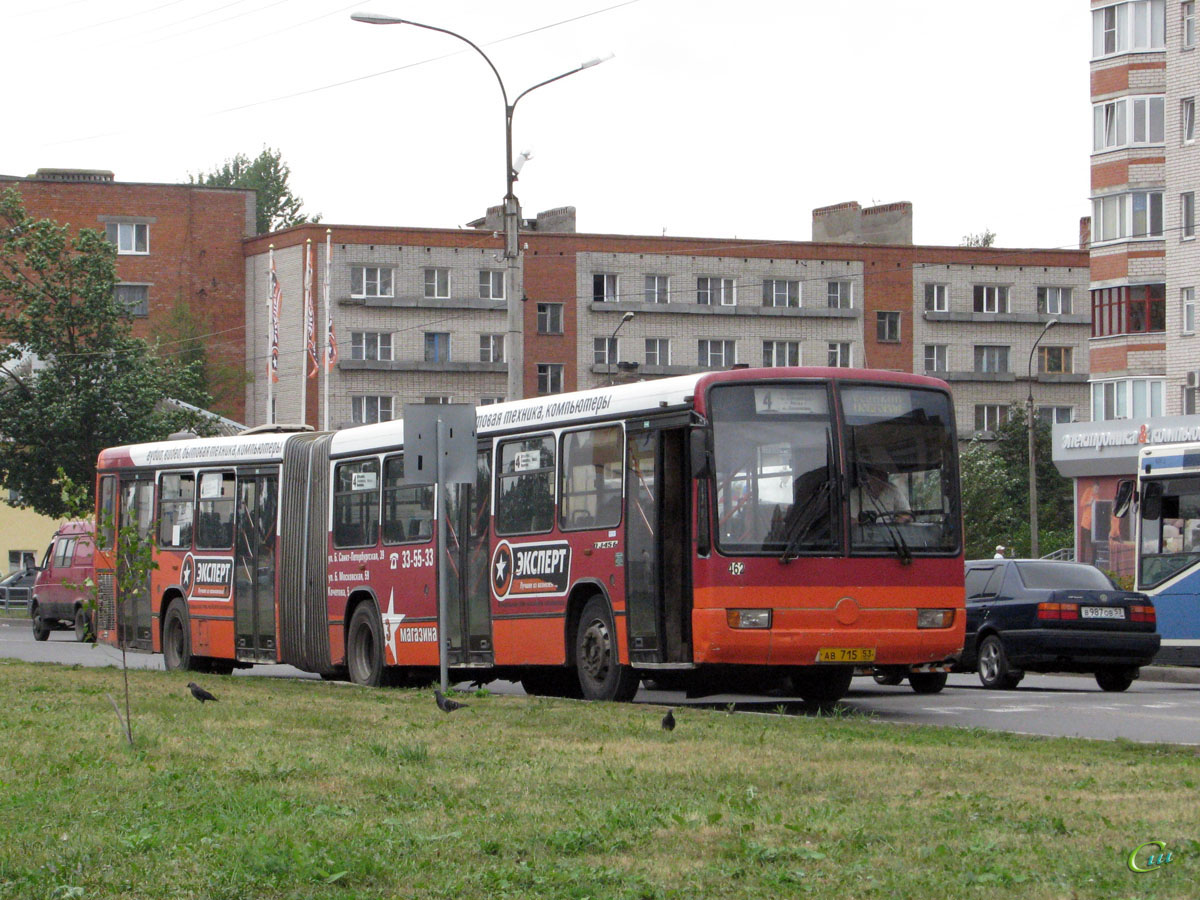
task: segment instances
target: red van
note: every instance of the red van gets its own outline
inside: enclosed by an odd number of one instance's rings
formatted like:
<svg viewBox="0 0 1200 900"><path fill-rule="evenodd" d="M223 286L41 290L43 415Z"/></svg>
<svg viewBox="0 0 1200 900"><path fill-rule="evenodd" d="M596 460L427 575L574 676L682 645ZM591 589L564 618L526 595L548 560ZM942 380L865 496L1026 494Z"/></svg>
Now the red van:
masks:
<svg viewBox="0 0 1200 900"><path fill-rule="evenodd" d="M35 640L45 641L52 630L74 628L77 641L93 640L90 585L95 583L94 552L94 522L82 520L63 523L57 530L47 551L33 587L30 609Z"/></svg>

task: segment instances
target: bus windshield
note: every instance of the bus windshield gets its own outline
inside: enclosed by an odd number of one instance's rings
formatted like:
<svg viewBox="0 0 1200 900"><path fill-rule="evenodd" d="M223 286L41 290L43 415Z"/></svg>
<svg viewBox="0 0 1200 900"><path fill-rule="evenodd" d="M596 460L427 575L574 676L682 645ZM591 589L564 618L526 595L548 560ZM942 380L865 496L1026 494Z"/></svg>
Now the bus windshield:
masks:
<svg viewBox="0 0 1200 900"><path fill-rule="evenodd" d="M843 515L849 512L851 552L912 554L956 552L959 545L958 514L953 487L954 437L948 397L940 392L902 387L876 386L845 387L841 390L845 421L841 436L849 468L845 482L850 496L840 496L834 422L830 392L825 385L761 384L716 386L711 393L716 485L716 540L722 552L736 554L777 554L783 562L800 555L828 555L841 552Z"/></svg>
<svg viewBox="0 0 1200 900"><path fill-rule="evenodd" d="M1188 476L1144 482L1143 491L1139 586L1145 588L1160 584L1179 572L1200 562L1200 477Z"/></svg>

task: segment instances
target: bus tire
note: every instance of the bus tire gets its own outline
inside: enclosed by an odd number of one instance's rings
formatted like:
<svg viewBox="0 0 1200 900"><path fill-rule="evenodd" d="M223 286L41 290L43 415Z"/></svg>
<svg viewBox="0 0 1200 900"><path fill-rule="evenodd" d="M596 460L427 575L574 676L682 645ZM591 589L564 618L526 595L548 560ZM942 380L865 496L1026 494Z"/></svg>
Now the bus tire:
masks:
<svg viewBox="0 0 1200 900"><path fill-rule="evenodd" d="M894 686L902 684L908 674L907 670L901 666L875 666L872 671L873 679L877 684L885 686Z"/></svg>
<svg viewBox="0 0 1200 900"><path fill-rule="evenodd" d="M640 678L632 668L619 664L619 648L612 614L603 596L595 595L586 602L578 625L575 645L578 679L584 699L623 702L631 701L640 686Z"/></svg>
<svg viewBox="0 0 1200 900"><path fill-rule="evenodd" d="M815 665L800 667L792 670L791 679L794 692L806 702L821 707L831 706L844 697L849 690L854 673L853 666L821 666Z"/></svg>
<svg viewBox="0 0 1200 900"><path fill-rule="evenodd" d="M580 680L575 670L563 667L534 667L525 670L521 675L520 682L525 693L531 696L542 696L581 699L583 695Z"/></svg>
<svg viewBox="0 0 1200 900"><path fill-rule="evenodd" d="M346 640L346 658L349 677L352 682L364 686L379 687L385 683L384 647L381 622L371 602L364 602L356 608L351 618Z"/></svg>
<svg viewBox="0 0 1200 900"><path fill-rule="evenodd" d="M936 694L941 692L947 684L948 676L947 672L912 672L908 676L911 688L916 694Z"/></svg>
<svg viewBox="0 0 1200 900"><path fill-rule="evenodd" d="M181 670L198 671L198 659L193 656L190 644L190 631L186 609L183 600L175 599L170 603L164 621L162 633L162 645L165 667L168 671Z"/></svg>
<svg viewBox="0 0 1200 900"><path fill-rule="evenodd" d="M51 631L51 627L42 616L39 607L35 605L32 612L32 623L33 635L36 641L42 642L47 640Z"/></svg>
<svg viewBox="0 0 1200 900"><path fill-rule="evenodd" d="M77 607L75 611L74 620L74 628L75 638L77 642L94 642L94 637L89 613L81 607Z"/></svg>

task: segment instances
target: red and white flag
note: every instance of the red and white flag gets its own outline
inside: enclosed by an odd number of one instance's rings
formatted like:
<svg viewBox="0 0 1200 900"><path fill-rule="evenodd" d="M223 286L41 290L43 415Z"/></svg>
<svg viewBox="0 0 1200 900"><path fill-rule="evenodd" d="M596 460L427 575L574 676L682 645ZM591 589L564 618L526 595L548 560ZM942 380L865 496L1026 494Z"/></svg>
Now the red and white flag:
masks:
<svg viewBox="0 0 1200 900"><path fill-rule="evenodd" d="M334 329L332 311L330 305L331 238L331 234L327 231L326 262L324 273L324 299L326 315L326 373L331 372L338 359L338 349Z"/></svg>
<svg viewBox="0 0 1200 900"><path fill-rule="evenodd" d="M319 357L316 341L315 313L313 291L313 248L310 240L306 246L304 285L305 330L307 347L310 364L310 368L307 374L307 378L314 378L319 370Z"/></svg>
<svg viewBox="0 0 1200 900"><path fill-rule="evenodd" d="M282 289L278 278L272 249L270 253L269 276L270 310L268 374L271 382L278 382L279 356L279 337L282 302Z"/></svg>

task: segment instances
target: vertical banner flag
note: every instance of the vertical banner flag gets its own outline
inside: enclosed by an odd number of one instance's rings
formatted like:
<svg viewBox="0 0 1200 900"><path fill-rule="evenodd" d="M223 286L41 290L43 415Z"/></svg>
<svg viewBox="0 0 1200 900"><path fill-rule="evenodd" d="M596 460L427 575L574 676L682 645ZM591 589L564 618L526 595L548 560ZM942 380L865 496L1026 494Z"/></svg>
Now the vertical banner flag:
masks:
<svg viewBox="0 0 1200 900"><path fill-rule="evenodd" d="M270 250L269 273L269 302L270 308L269 341L268 374L270 382L278 382L279 352L279 335L282 300L282 289L277 275L272 246Z"/></svg>
<svg viewBox="0 0 1200 900"><path fill-rule="evenodd" d="M304 293L305 321L305 330L307 350L311 367L307 374L308 379L316 376L319 370L319 358L316 343L316 332L313 290L313 250L310 238L306 245L305 258Z"/></svg>
<svg viewBox="0 0 1200 900"><path fill-rule="evenodd" d="M338 359L338 349L334 330L332 313L330 305L331 240L331 230L327 229L326 262L324 276L324 299L326 315L326 373L330 372Z"/></svg>

